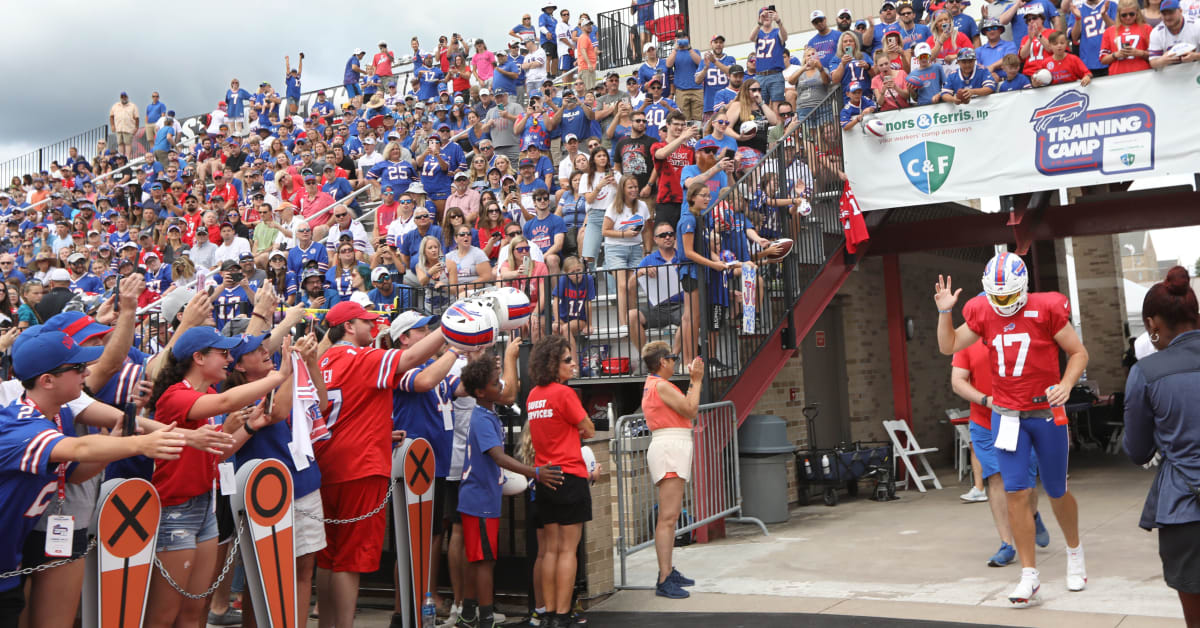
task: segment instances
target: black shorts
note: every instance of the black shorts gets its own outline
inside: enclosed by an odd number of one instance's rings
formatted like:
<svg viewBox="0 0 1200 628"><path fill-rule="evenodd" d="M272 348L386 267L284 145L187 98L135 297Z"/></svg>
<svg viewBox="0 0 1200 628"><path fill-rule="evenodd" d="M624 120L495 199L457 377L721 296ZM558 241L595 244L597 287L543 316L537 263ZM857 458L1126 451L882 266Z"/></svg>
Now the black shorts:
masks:
<svg viewBox="0 0 1200 628"><path fill-rule="evenodd" d="M661 201L657 203L654 212L654 223L665 222L669 223L674 228L678 223L681 216L681 202Z"/></svg>
<svg viewBox="0 0 1200 628"><path fill-rule="evenodd" d="M236 524L232 509L231 501L229 496L221 495L218 490L217 496L217 500L215 509L218 529L218 545L229 543L236 533Z"/></svg>
<svg viewBox="0 0 1200 628"><path fill-rule="evenodd" d="M57 557L46 557L45 552L45 546L46 532L34 530L30 532L25 541L22 552L22 568L30 568L61 559ZM77 529L74 533L72 544L71 558L79 558L86 553L88 542L88 529Z"/></svg>
<svg viewBox="0 0 1200 628"><path fill-rule="evenodd" d="M711 317L711 331L718 331L723 329L723 324L727 318L728 310L728 306L716 304L710 305Z"/></svg>
<svg viewBox="0 0 1200 628"><path fill-rule="evenodd" d="M437 537L445 532L446 528L445 521L445 501L444 496L447 490L447 479L444 477L439 477L434 480L432 535Z"/></svg>
<svg viewBox="0 0 1200 628"><path fill-rule="evenodd" d="M460 481L452 480L447 479L444 484L444 492L441 498L443 505L443 518L447 524L452 524L461 522L461 517L457 509L458 508Z"/></svg>
<svg viewBox="0 0 1200 628"><path fill-rule="evenodd" d="M651 306L647 303L642 303L638 310L646 318L645 328L650 329L662 328L671 325L680 325L682 321L683 301L670 301Z"/></svg>
<svg viewBox="0 0 1200 628"><path fill-rule="evenodd" d="M553 489L544 485L538 485L537 504L537 517L543 525L550 524L569 525L583 523L592 520L590 486L587 478L570 475L563 475L563 484Z"/></svg>
<svg viewBox="0 0 1200 628"><path fill-rule="evenodd" d="M1182 593L1200 594L1200 521L1182 524L1164 525L1158 529L1159 541L1159 552L1163 565L1163 577L1168 586Z"/></svg>
<svg viewBox="0 0 1200 628"><path fill-rule="evenodd" d="M558 58L557 49L557 43L553 42L541 43L541 47L545 52L548 60L555 60ZM558 66L550 66L554 68ZM547 70L550 70L548 66ZM539 84L539 90L541 87Z"/></svg>
<svg viewBox="0 0 1200 628"><path fill-rule="evenodd" d="M695 292L698 287L698 281L695 277L687 276L681 276L680 281L682 287L685 292L690 293Z"/></svg>
<svg viewBox="0 0 1200 628"><path fill-rule="evenodd" d="M0 593L0 628L17 628L18 624L18 620L25 606L25 600L23 582L23 576L21 582L15 587Z"/></svg>

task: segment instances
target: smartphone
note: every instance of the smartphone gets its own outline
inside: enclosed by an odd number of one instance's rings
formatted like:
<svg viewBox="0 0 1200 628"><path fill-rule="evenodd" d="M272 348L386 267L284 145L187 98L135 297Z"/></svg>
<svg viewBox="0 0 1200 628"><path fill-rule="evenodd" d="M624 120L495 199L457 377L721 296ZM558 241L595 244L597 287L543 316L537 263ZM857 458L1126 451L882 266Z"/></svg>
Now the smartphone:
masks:
<svg viewBox="0 0 1200 628"><path fill-rule="evenodd" d="M776 10L776 6L772 4L767 6L767 9L773 12L777 11Z"/></svg>
<svg viewBox="0 0 1200 628"><path fill-rule="evenodd" d="M137 435L137 406L132 402L125 403L122 430L122 436L133 436Z"/></svg>
<svg viewBox="0 0 1200 628"><path fill-rule="evenodd" d="M116 279L116 283L114 289L114 301L113 312L120 312L120 299L119 295L122 276L118 274Z"/></svg>

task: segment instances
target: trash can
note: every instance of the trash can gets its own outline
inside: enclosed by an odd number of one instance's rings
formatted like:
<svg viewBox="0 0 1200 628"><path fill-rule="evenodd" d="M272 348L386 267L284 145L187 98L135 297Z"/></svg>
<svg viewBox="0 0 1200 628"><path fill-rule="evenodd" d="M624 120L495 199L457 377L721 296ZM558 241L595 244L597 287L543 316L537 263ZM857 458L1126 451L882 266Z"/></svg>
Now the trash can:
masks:
<svg viewBox="0 0 1200 628"><path fill-rule="evenodd" d="M743 515L757 518L766 523L786 522L789 518L786 463L794 456L795 447L787 438L785 421L781 417L770 415L749 415L739 429L739 465Z"/></svg>

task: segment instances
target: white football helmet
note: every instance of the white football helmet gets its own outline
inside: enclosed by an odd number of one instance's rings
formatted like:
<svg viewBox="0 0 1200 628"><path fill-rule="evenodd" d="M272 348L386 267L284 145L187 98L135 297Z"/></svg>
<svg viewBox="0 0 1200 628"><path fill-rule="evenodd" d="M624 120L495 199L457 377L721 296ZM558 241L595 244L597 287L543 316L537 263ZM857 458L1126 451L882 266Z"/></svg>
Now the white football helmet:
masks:
<svg viewBox="0 0 1200 628"><path fill-rule="evenodd" d="M1005 252L995 256L986 265L982 280L983 289L993 310L1001 316L1012 316L1023 308L1028 298L1028 271L1022 259L1015 253Z"/></svg>

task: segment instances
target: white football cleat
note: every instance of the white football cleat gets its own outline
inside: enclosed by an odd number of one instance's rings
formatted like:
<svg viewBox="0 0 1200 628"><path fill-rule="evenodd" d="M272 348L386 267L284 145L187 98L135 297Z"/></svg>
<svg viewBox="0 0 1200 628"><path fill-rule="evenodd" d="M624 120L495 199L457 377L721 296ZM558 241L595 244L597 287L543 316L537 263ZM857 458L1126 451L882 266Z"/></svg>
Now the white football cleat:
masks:
<svg viewBox="0 0 1200 628"><path fill-rule="evenodd" d="M1083 591L1086 587L1087 579L1084 555L1081 544L1080 547L1074 550L1067 548L1067 576L1066 580L1068 590L1073 591Z"/></svg>
<svg viewBox="0 0 1200 628"><path fill-rule="evenodd" d="M1040 588L1040 582L1039 575L1036 569L1023 568L1021 578L1015 589L1009 594L1008 598L1012 604L1017 604L1027 605L1034 599Z"/></svg>

